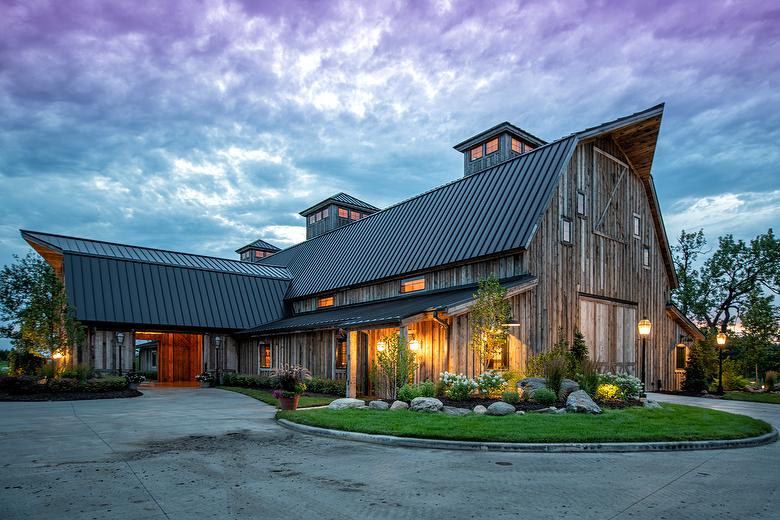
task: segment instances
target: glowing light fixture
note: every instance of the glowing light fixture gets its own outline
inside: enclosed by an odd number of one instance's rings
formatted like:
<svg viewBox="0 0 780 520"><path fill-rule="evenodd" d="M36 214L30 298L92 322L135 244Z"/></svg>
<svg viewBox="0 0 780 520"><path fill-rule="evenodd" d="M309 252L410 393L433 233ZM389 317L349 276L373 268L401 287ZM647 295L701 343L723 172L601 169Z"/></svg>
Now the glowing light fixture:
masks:
<svg viewBox="0 0 780 520"><path fill-rule="evenodd" d="M716 337L716 341L719 347L721 347L725 346L727 339L727 337L725 333L721 332L719 332Z"/></svg>
<svg viewBox="0 0 780 520"><path fill-rule="evenodd" d="M57 352L52 355L52 359L61 359L63 356L63 354L59 352Z"/></svg>
<svg viewBox="0 0 780 520"><path fill-rule="evenodd" d="M386 342L384 341L378 341L376 345L376 348L378 352L383 352L386 348Z"/></svg>
<svg viewBox="0 0 780 520"><path fill-rule="evenodd" d="M419 350L420 346L419 341L415 339L413 339L409 341L409 348L411 351L415 351Z"/></svg>
<svg viewBox="0 0 780 520"><path fill-rule="evenodd" d="M649 335L652 327L651 322L647 318L643 318L638 324L638 329L640 336L645 337Z"/></svg>

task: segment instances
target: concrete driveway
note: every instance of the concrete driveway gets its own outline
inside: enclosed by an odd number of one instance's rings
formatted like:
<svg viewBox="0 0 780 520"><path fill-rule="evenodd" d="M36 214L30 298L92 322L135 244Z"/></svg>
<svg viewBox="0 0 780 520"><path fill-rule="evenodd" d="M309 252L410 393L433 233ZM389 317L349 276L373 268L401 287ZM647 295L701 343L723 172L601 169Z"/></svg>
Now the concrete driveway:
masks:
<svg viewBox="0 0 780 520"><path fill-rule="evenodd" d="M780 508L777 480L780 444L745 449L697 452L616 454L556 454L455 452L359 444L293 433L274 424L272 408L247 397L215 389L160 389L145 390L144 397L120 400L40 403L0 403L0 519L214 518L415 518L639 518L658 519L777 518ZM780 425L780 406L692 399L690 403L754 415ZM658 395L658 400L686 400Z"/></svg>

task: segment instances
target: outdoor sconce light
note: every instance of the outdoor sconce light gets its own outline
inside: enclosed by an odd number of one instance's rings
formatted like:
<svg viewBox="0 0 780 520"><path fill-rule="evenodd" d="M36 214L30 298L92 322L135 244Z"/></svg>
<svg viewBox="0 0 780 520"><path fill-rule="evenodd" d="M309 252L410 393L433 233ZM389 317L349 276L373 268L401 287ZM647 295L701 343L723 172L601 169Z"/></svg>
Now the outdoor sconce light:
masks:
<svg viewBox="0 0 780 520"><path fill-rule="evenodd" d="M411 351L415 351L419 350L420 346L419 341L415 339L411 339L409 343L409 348Z"/></svg>
<svg viewBox="0 0 780 520"><path fill-rule="evenodd" d="M215 346L218 350L219 349L222 341L222 337L218 335L214 337Z"/></svg>
<svg viewBox="0 0 780 520"><path fill-rule="evenodd" d="M119 345L120 343L120 345L124 343L124 339L125 335L123 332L116 332L115 335L116 340Z"/></svg>
<svg viewBox="0 0 780 520"><path fill-rule="evenodd" d="M61 359L63 356L63 354L59 352L57 352L52 355L52 359L57 360L57 359Z"/></svg>
<svg viewBox="0 0 780 520"><path fill-rule="evenodd" d="M721 332L719 332L716 337L717 346L718 345L721 349L725 346L727 339L727 337L725 333Z"/></svg>
<svg viewBox="0 0 780 520"><path fill-rule="evenodd" d="M650 333L652 326L651 322L647 318L643 318L638 324L638 330L641 337L647 337Z"/></svg>
<svg viewBox="0 0 780 520"><path fill-rule="evenodd" d="M382 352L385 350L386 346L386 342L384 341L378 341L376 345L376 349L378 352Z"/></svg>

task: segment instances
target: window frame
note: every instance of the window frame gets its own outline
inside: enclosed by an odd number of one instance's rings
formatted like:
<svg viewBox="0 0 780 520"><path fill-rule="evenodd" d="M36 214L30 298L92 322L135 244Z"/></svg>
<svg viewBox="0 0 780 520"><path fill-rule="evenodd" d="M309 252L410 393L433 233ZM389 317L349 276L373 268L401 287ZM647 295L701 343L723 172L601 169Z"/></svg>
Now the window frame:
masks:
<svg viewBox="0 0 780 520"><path fill-rule="evenodd" d="M356 221L362 219L363 217L362 213L358 211L352 210L350 211L350 215L349 217L351 221Z"/></svg>
<svg viewBox="0 0 780 520"><path fill-rule="evenodd" d="M573 221L568 217L561 217L561 230L560 239L563 244L569 245L573 245ZM568 228L568 240L566 237L566 231Z"/></svg>
<svg viewBox="0 0 780 520"><path fill-rule="evenodd" d="M687 366L688 352L688 346L683 343L678 343L675 347L674 352L675 358L674 360L675 372L684 372ZM683 357L682 360L682 368L680 365L680 352L681 348Z"/></svg>
<svg viewBox="0 0 780 520"><path fill-rule="evenodd" d="M575 208L576 212L579 217L587 217L587 197L585 191L581 190L577 190L576 193ZM583 203L580 205L580 201Z"/></svg>
<svg viewBox="0 0 780 520"><path fill-rule="evenodd" d="M260 371L267 370L271 370L273 367L273 353L272 344L268 343L259 343L258 348L258 368ZM265 363L266 357L268 360L268 364L266 367Z"/></svg>
<svg viewBox="0 0 780 520"><path fill-rule="evenodd" d="M496 137L485 142L485 147L484 156L488 156L493 154L499 152L500 148L500 141L499 137ZM490 149L491 143L495 143L495 148L491 152Z"/></svg>
<svg viewBox="0 0 780 520"><path fill-rule="evenodd" d="M641 239L642 233L642 216L636 213L632 213L632 234L633 238L637 239Z"/></svg>
<svg viewBox="0 0 780 520"><path fill-rule="evenodd" d="M510 149L514 152L519 154L523 154L524 145L523 141L514 137L510 136ZM515 143L517 143L517 148L515 148Z"/></svg>
<svg viewBox="0 0 780 520"><path fill-rule="evenodd" d="M314 224L316 221L316 215L314 214L312 214L307 217L308 223L310 225Z"/></svg>
<svg viewBox="0 0 780 520"><path fill-rule="evenodd" d="M327 207L320 211L323 220L328 218L329 216L329 207L328 209Z"/></svg>
<svg viewBox="0 0 780 520"><path fill-rule="evenodd" d="M330 295L326 296L322 296L317 298L317 308L324 308L333 307L335 303L334 295Z"/></svg>
<svg viewBox="0 0 780 520"><path fill-rule="evenodd" d="M337 342L334 358L334 368L337 370L346 370L347 366L347 341Z"/></svg>
<svg viewBox="0 0 780 520"><path fill-rule="evenodd" d="M469 155L470 161L474 161L480 159L484 157L484 145L480 143L480 145L472 147L469 151ZM475 153L479 154L475 156Z"/></svg>
<svg viewBox="0 0 780 520"><path fill-rule="evenodd" d="M349 217L349 211L348 209L339 207L338 209L338 213L337 213L339 218L343 218L348 219Z"/></svg>
<svg viewBox="0 0 780 520"><path fill-rule="evenodd" d="M416 277L408 278L401 280L399 285L401 294L405 294L422 291L426 290L426 281L425 276L420 276ZM422 287L413 289L406 289L406 285L411 285L416 282L422 281Z"/></svg>
<svg viewBox="0 0 780 520"><path fill-rule="evenodd" d="M157 369L158 367L158 348L156 348L151 351L150 360L150 366L153 368Z"/></svg>
<svg viewBox="0 0 780 520"><path fill-rule="evenodd" d="M650 249L650 245L643 245L641 253L641 264L644 269L651 269ZM647 259L647 262L644 261Z"/></svg>

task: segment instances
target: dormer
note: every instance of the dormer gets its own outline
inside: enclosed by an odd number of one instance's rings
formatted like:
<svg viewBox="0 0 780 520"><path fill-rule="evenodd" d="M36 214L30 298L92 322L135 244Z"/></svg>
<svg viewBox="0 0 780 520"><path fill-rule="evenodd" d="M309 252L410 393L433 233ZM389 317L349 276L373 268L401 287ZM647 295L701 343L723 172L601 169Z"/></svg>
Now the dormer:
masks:
<svg viewBox="0 0 780 520"><path fill-rule="evenodd" d="M377 212L379 208L345 193L341 192L330 197L299 213L306 219L306 236L307 240L328 232Z"/></svg>
<svg viewBox="0 0 780 520"><path fill-rule="evenodd" d="M530 151L547 143L543 140L507 122L503 122L464 141L454 146L456 150L464 154L464 176L471 175L489 168L514 157Z"/></svg>
<svg viewBox="0 0 780 520"><path fill-rule="evenodd" d="M254 262L258 262L264 258L273 254L279 251L279 248L265 241L259 239L236 250L236 251L240 256L240 261Z"/></svg>

